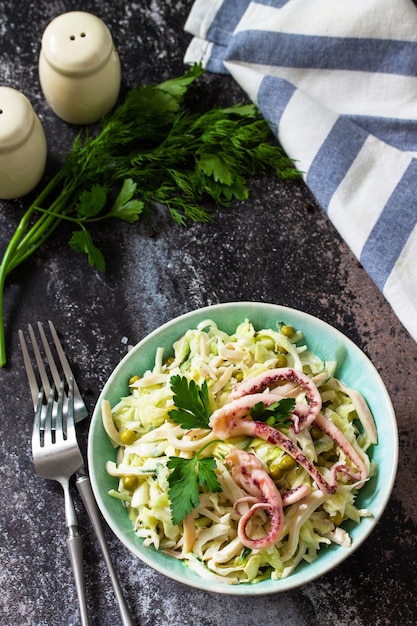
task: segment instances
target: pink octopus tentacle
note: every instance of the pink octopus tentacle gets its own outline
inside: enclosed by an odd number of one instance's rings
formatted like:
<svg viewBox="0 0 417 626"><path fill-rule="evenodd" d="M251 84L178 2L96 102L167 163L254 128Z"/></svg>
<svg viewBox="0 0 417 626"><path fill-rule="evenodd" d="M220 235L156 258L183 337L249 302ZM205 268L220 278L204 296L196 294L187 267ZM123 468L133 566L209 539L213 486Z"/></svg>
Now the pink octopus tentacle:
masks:
<svg viewBox="0 0 417 626"><path fill-rule="evenodd" d="M243 397L235 400L214 411L211 416L209 422L210 427L215 431L214 436L225 439L229 437L231 431L245 428L243 418L249 414L250 409L262 401L266 407L277 402L277 398L269 394L254 394L252 395ZM245 421L249 424L253 422L250 420ZM249 432L241 434L251 434Z"/></svg>
<svg viewBox="0 0 417 626"><path fill-rule="evenodd" d="M254 496L245 496L236 500L233 506L234 509L240 516L241 514L239 510L241 502L242 503L250 503L254 504L260 501L259 500L258 498Z"/></svg>
<svg viewBox="0 0 417 626"><path fill-rule="evenodd" d="M226 461L232 465L232 476L236 483L257 500L241 518L238 525L238 535L243 544L252 549L264 549L270 547L278 541L283 531L284 525L284 512L280 492L258 458L253 454L236 448L226 457ZM270 526L266 536L252 540L247 534L246 529L248 523L255 513L262 511L268 511L270 519ZM238 500L235 505L242 501L245 497Z"/></svg>
<svg viewBox="0 0 417 626"><path fill-rule="evenodd" d="M320 394L316 386L308 376L289 367L269 370L255 377L239 383L234 386L230 395L233 401L246 396L261 393L272 386L282 381L286 381L295 383L306 392L306 396L308 400L308 411L303 411L301 414L297 413L297 407L293 412L294 418L294 432L297 433L311 424L321 409L322 404Z"/></svg>
<svg viewBox="0 0 417 626"><path fill-rule="evenodd" d="M249 511L258 512L263 522L263 523L267 521L267 517L264 513L265 509L269 510L268 506L272 506L265 502L260 501L258 498L254 498L251 506ZM241 513L239 509L239 504L245 499L240 499L235 502L233 507L236 512L243 518L247 516L248 511L245 513Z"/></svg>
<svg viewBox="0 0 417 626"><path fill-rule="evenodd" d="M319 413L314 422L317 427L334 441L338 447L342 450L352 463L358 469L358 474L354 473L352 469L345 465L337 464L334 467L333 476L333 480L337 482L337 473L342 471L355 480L363 483L366 480L368 472L362 460L358 454L342 432L327 418L323 414Z"/></svg>
<svg viewBox="0 0 417 626"><path fill-rule="evenodd" d="M362 487L364 483L361 479L359 475L352 470L349 466L341 462L336 462L331 469L331 474L332 478L331 482L337 483L338 475L339 473L344 474L353 480L358 482L358 487Z"/></svg>
<svg viewBox="0 0 417 626"><path fill-rule="evenodd" d="M252 549L266 549L277 542L282 532L280 521L273 506L267 502L258 502L253 505L241 518L238 525L238 536L243 545ZM247 533L247 525L255 513L259 513L260 508L262 510L267 510L270 516L270 529L268 533L265 537L254 539L250 538Z"/></svg>
<svg viewBox="0 0 417 626"><path fill-rule="evenodd" d="M283 506L287 506L298 502L307 496L311 493L311 488L307 485L300 485L295 488L281 493L282 500Z"/></svg>
<svg viewBox="0 0 417 626"><path fill-rule="evenodd" d="M332 485L327 482L311 461L310 462L300 448L288 437L276 429L263 422L254 421L250 419L243 419L244 411L236 413L233 407L234 401L215 411L211 416L209 424L213 431L214 436L221 439L227 439L233 436L247 436L258 437L274 445L278 445L284 450L298 463L303 467L316 483L318 487L322 492L330 494L335 493L337 485ZM262 394L255 394L235 401L237 402L258 396ZM266 397L270 394L264 394ZM250 411L247 409L246 414Z"/></svg>

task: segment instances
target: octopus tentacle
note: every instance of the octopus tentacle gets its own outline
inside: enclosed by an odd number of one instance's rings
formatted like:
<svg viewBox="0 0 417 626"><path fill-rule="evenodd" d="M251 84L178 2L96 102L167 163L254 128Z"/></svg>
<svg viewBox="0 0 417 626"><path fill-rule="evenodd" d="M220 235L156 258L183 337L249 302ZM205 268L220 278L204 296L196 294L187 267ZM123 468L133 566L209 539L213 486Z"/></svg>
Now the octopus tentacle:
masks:
<svg viewBox="0 0 417 626"><path fill-rule="evenodd" d="M240 515L244 515L240 513L240 505L243 503L249 503L254 504L258 502L259 502L259 498L258 498L254 496L244 496L235 501L234 506L234 510Z"/></svg>
<svg viewBox="0 0 417 626"><path fill-rule="evenodd" d="M243 418L249 414L250 409L262 401L266 407L277 402L277 398L269 394L253 394L235 400L214 411L211 416L209 421L209 425L213 430L215 437L225 439L229 438L231 430L232 431L246 428L243 424ZM251 434L249 433L241 433L244 434Z"/></svg>
<svg viewBox="0 0 417 626"><path fill-rule="evenodd" d="M358 473L355 472L345 464L335 464L332 469L333 475L334 476L333 481L337 480L337 473L341 472L345 473L355 480L363 483L366 480L368 473L364 463L356 451L341 431L327 418L323 414L319 413L314 422L319 429L331 438L350 460L357 469Z"/></svg>
<svg viewBox="0 0 417 626"><path fill-rule="evenodd" d="M333 378L327 383L330 388L336 389L344 393L350 397L354 404L360 421L372 444L377 444L378 438L375 423L371 412L364 398L361 393L344 385L338 380Z"/></svg>
<svg viewBox="0 0 417 626"><path fill-rule="evenodd" d="M296 433L312 424L321 409L322 403L320 394L316 386L308 376L289 367L269 370L253 378L251 378L235 385L232 390L230 397L234 400L247 396L264 392L265 390L282 381L294 383L300 388L305 391L308 402L308 409L299 411L297 405L293 411L294 431Z"/></svg>
<svg viewBox="0 0 417 626"><path fill-rule="evenodd" d="M282 534L284 526L284 515L281 495L278 489L258 458L253 454L236 448L225 458L232 466L232 476L236 483L257 500L241 518L238 525L238 535L243 545L252 549L265 549L276 543ZM268 511L270 519L270 528L264 537L253 539L247 535L247 526L254 513ZM243 497L234 503L237 511L239 503L243 501L252 501L252 498Z"/></svg>
<svg viewBox="0 0 417 626"><path fill-rule="evenodd" d="M281 493L282 500L284 507L295 503L299 501L307 496L311 493L311 488L307 485L300 485L295 488Z"/></svg>
<svg viewBox="0 0 417 626"><path fill-rule="evenodd" d="M217 410L211 415L209 424L213 431L214 436L221 439L226 439L233 436L247 436L258 437L274 445L278 445L284 450L298 463L303 467L316 483L319 489L325 493L330 494L335 493L337 485L328 483L312 462L308 459L299 447L288 437L276 429L263 422L255 421L248 419L244 419L245 412L240 410L237 413L233 407L234 403L253 398L257 396L268 398L269 394L254 394L232 402ZM247 408L246 414L250 411Z"/></svg>
<svg viewBox="0 0 417 626"><path fill-rule="evenodd" d="M238 536L243 545L252 549L265 549L275 544L282 532L281 524L277 517L275 508L269 502L257 502L243 515L239 521L238 528ZM251 518L261 509L262 511L267 510L270 516L271 523L269 533L262 538L253 539L248 536L246 528Z"/></svg>

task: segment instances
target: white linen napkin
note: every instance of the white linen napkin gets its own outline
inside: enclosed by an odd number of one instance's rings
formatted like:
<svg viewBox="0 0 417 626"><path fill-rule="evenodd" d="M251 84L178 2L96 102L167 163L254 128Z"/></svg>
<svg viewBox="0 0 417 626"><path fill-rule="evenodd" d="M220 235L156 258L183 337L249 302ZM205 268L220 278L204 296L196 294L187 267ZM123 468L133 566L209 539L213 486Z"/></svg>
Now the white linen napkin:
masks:
<svg viewBox="0 0 417 626"><path fill-rule="evenodd" d="M210 72L230 73L257 105L288 155L296 161L308 186L339 232L391 305L400 320L417 342L417 9L410 0L259 0L195 0L184 29L194 36L183 59L188 64L199 62Z"/></svg>

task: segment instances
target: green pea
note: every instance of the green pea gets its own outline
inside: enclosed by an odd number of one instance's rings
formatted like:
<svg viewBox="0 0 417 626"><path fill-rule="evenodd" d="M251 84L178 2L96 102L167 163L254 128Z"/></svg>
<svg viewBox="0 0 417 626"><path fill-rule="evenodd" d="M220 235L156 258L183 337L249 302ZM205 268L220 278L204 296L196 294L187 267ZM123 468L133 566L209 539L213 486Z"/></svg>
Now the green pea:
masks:
<svg viewBox="0 0 417 626"><path fill-rule="evenodd" d="M310 430L310 432L312 439L316 441L322 438L323 434L324 434L318 427L314 426L312 426Z"/></svg>
<svg viewBox="0 0 417 626"><path fill-rule="evenodd" d="M122 482L123 488L129 491L133 491L136 487L138 483L138 480L136 476L128 475L122 477Z"/></svg>
<svg viewBox="0 0 417 626"><path fill-rule="evenodd" d="M284 354L279 354L276 361L276 365L278 368L282 368L287 366L288 363L287 358Z"/></svg>
<svg viewBox="0 0 417 626"><path fill-rule="evenodd" d="M282 475L283 472L279 464L279 459L274 459L271 463L268 469L270 475L274 480L278 480Z"/></svg>
<svg viewBox="0 0 417 626"><path fill-rule="evenodd" d="M286 454L279 459L279 464L280 468L284 471L288 471L292 469L296 466L296 461L290 456Z"/></svg>
<svg viewBox="0 0 417 626"><path fill-rule="evenodd" d="M134 431L130 429L124 429L120 434L120 438L125 445L130 445L137 439L135 431Z"/></svg>

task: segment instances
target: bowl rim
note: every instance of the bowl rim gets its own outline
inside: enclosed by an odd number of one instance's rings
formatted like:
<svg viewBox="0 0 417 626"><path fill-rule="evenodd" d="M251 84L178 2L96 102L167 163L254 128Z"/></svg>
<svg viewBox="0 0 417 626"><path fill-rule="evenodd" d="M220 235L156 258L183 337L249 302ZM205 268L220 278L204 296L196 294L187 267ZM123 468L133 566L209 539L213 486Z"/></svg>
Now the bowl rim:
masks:
<svg viewBox="0 0 417 626"><path fill-rule="evenodd" d="M383 514L392 494L397 473L399 449L398 432L394 410L389 394L379 373L367 355L349 338L330 324L309 313L282 305L264 302L246 301L231 301L197 308L169 320L143 337L118 363L108 378L100 393L92 415L89 431L87 455L92 489L102 515L113 532L131 553L153 569L173 580L195 588L226 595L264 595L283 592L298 588L321 577L342 563L360 547L373 531ZM385 425L389 425L390 447L390 466L383 466L387 477L382 490L377 491L376 502L378 506L372 518L363 518L356 527L361 530L348 549L334 544L322 548L313 563L299 565L291 575L284 579L263 581L255 584L247 583L232 585L202 578L181 562L179 568L173 562L178 563L173 557L164 556L172 562L172 567L160 562L161 553L150 547L141 547L142 541L135 534L133 528L127 533L121 533L109 500L114 501L107 493L103 495L100 485L100 471L95 464L96 452L95 441L98 433L105 432L101 423L101 402L109 393L114 383L126 367L150 343L179 326L185 326L190 322L189 328L193 328L204 319L210 319L226 311L238 312L244 310L249 313L244 317L257 325L251 318L250 311L284 315L291 321L301 319L312 328L317 327L323 332L327 332L334 342L340 342L349 358L353 355L358 356L362 367L366 366L378 387L379 399L386 409ZM319 561L322 552L336 552L336 558ZM379 444L382 438L378 430ZM182 335L183 331L177 334L177 338ZM303 327L299 324L299 328L303 333ZM131 523L126 512L126 519ZM372 480L377 480L379 474Z"/></svg>

